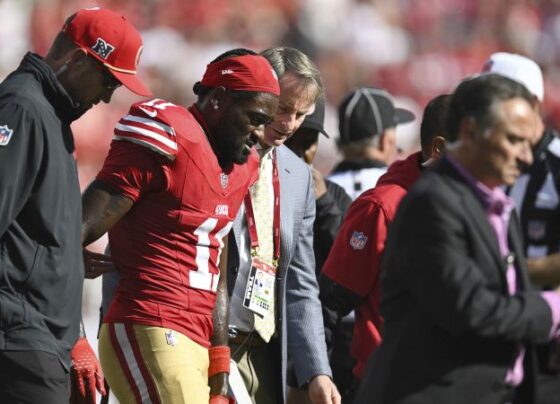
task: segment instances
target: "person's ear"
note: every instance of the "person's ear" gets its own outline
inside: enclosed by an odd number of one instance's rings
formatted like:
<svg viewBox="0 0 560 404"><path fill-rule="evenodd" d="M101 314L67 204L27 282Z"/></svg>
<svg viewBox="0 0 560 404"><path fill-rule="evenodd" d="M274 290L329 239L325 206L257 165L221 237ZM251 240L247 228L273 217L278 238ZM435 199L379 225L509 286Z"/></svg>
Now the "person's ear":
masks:
<svg viewBox="0 0 560 404"><path fill-rule="evenodd" d="M87 68L88 59L87 51L81 48L77 47L68 52L65 58L65 61L57 73L58 76L67 70L72 73L76 72L80 72Z"/></svg>
<svg viewBox="0 0 560 404"><path fill-rule="evenodd" d="M446 141L444 137L440 136L435 136L432 140L431 145L431 149L430 158L433 159L437 159L441 157L445 151L446 145Z"/></svg>
<svg viewBox="0 0 560 404"><path fill-rule="evenodd" d="M386 130L380 135L379 144L379 149L383 152L392 152L396 145L395 128L390 128Z"/></svg>
<svg viewBox="0 0 560 404"><path fill-rule="evenodd" d="M227 91L225 87L221 86L215 88L210 92L209 96L209 100L210 108L214 110L219 110L220 108L225 106L227 97Z"/></svg>
<svg viewBox="0 0 560 404"><path fill-rule="evenodd" d="M87 51L81 48L77 48L72 51L69 59L70 63L79 65L87 62Z"/></svg>
<svg viewBox="0 0 560 404"><path fill-rule="evenodd" d="M79 73L86 67L87 59L87 53L83 48L76 47L66 53L63 58L64 62L56 69L55 73L57 77L62 77L63 75L67 77L73 75L77 72Z"/></svg>

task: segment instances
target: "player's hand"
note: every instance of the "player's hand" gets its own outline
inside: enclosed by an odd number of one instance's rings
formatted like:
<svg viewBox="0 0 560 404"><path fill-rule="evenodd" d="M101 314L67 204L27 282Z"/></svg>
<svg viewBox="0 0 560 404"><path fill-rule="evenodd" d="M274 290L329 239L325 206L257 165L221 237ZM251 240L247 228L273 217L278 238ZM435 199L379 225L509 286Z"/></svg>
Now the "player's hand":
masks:
<svg viewBox="0 0 560 404"><path fill-rule="evenodd" d="M89 279L93 279L103 274L116 271L116 269L109 255L101 254L92 252L86 249L83 249L83 254L85 273L85 277Z"/></svg>
<svg viewBox="0 0 560 404"><path fill-rule="evenodd" d="M325 375L319 375L310 380L308 388L308 392L310 400L314 404L341 404L341 397L335 385L332 381L331 378Z"/></svg>
<svg viewBox="0 0 560 404"><path fill-rule="evenodd" d="M104 382L104 376L99 362L86 338L80 337L72 349L71 354L72 365L71 372L71 382L72 386L71 403L76 404L96 404L96 390L104 397L106 393Z"/></svg>

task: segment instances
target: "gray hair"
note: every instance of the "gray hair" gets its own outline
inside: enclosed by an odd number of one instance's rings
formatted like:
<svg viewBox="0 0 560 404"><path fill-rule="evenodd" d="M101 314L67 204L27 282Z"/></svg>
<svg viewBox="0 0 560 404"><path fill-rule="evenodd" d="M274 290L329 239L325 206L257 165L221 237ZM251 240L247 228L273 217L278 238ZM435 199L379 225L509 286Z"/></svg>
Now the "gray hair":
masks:
<svg viewBox="0 0 560 404"><path fill-rule="evenodd" d="M489 134L501 117L498 108L499 103L514 98L521 98L527 101L531 105L533 105L533 95L520 83L496 74L485 74L468 78L462 81L451 96L448 107L446 121L447 138L449 142L454 142L457 138L459 133L462 120L466 118L473 118L480 129L485 136Z"/></svg>
<svg viewBox="0 0 560 404"><path fill-rule="evenodd" d="M260 53L267 59L274 69L279 79L285 74L290 73L297 77L300 84L307 89L312 89L315 93L312 98L314 102L324 95L324 87L321 75L317 67L306 54L297 49L290 47L276 47L268 48Z"/></svg>

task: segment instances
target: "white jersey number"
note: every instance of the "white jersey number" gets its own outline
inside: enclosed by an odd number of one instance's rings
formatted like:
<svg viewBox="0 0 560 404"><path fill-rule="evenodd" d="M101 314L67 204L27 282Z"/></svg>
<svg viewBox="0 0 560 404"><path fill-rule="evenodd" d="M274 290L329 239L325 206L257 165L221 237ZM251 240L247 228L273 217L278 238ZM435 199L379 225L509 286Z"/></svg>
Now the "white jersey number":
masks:
<svg viewBox="0 0 560 404"><path fill-rule="evenodd" d="M219 278L219 274L214 274L210 272L209 268L210 250L211 238L215 239L219 245L217 261L217 265L219 265L220 256L224 245L223 238L231 229L233 222L229 222L220 230L215 229L219 219L211 218L207 218L194 232L198 239L196 249L196 261L197 271L189 271L189 282L191 287L199 289L212 291L216 292Z"/></svg>
<svg viewBox="0 0 560 404"><path fill-rule="evenodd" d="M176 105L172 103L165 101L161 99L156 98L142 104L137 107L153 119L157 116L158 110L162 111L168 107L175 107ZM152 107L150 108L145 108L144 106Z"/></svg>

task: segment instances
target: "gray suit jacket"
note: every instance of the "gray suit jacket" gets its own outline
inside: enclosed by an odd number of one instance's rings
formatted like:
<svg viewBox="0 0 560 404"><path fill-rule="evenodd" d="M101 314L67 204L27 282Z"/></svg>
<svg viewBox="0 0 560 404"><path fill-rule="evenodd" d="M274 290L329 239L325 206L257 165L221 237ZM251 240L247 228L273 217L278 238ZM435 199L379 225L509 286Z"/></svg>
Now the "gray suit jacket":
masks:
<svg viewBox="0 0 560 404"><path fill-rule="evenodd" d="M286 146L281 146L276 149L280 184L280 213L281 253L276 281L277 329L280 339L282 385L285 399L286 389L287 358L289 353L293 362L298 384L301 386L314 376L322 374L331 376L324 335L321 305L318 297L319 291L315 273L315 266L313 248L313 226L315 215L315 204L314 191L310 169L294 154ZM228 289L231 295L239 269L239 253L237 240L243 232L249 233L241 213L236 219L229 237L230 243L228 254Z"/></svg>

